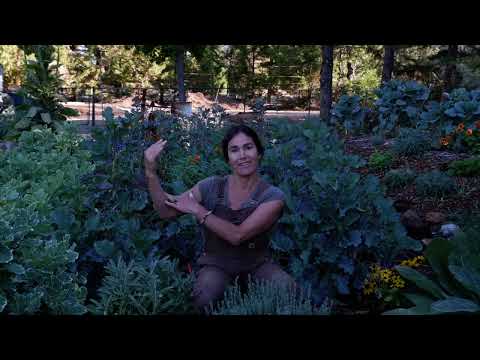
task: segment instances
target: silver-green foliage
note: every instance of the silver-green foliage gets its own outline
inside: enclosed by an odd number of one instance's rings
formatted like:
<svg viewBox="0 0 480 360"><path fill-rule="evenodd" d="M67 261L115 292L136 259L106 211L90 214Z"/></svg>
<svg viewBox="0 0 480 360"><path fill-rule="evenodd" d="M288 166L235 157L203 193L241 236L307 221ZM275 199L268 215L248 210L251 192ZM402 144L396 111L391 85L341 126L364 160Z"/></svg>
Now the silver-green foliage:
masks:
<svg viewBox="0 0 480 360"><path fill-rule="evenodd" d="M97 315L150 315L174 313L183 314L193 312L193 304L190 298L193 286L193 276L182 273L177 270L178 261L170 259L166 257L150 260L138 258L127 263L120 257L117 261L110 260L106 268L107 273L99 290L99 300L93 300L88 310Z"/></svg>
<svg viewBox="0 0 480 360"><path fill-rule="evenodd" d="M298 290L292 286L282 285L272 281L258 280L253 280L249 278L247 284L247 290L245 294L242 294L241 289L237 281L225 291L224 297L216 306L210 305L211 314L216 315L326 315L330 313L330 309L327 301L319 308L313 306L309 298L310 292L303 290Z"/></svg>
<svg viewBox="0 0 480 360"><path fill-rule="evenodd" d="M387 172L384 177L383 180L386 186L390 189L395 189L403 187L413 183L416 175L413 170L406 168L408 169L393 169Z"/></svg>
<svg viewBox="0 0 480 360"><path fill-rule="evenodd" d="M443 196L452 192L455 190L455 183L453 179L448 175L438 170L434 170L421 175L415 180L416 192L420 195L428 196L430 195L436 197Z"/></svg>
<svg viewBox="0 0 480 360"><path fill-rule="evenodd" d="M17 147L10 151L0 153L0 235L0 309L9 313L35 313L39 311L56 314L80 314L86 311L83 305L86 294L83 278L78 275L74 267L78 254L75 250L74 240L80 230L79 219L74 215L81 211L82 199L87 189L80 182L81 176L92 170L89 154L79 148L80 139L68 125L62 132L55 134L49 129L28 131L21 134Z"/></svg>
<svg viewBox="0 0 480 360"><path fill-rule="evenodd" d="M427 132L417 129L406 128L402 128L399 132L399 136L395 139L393 143L392 150L396 155L401 156L418 156L423 154L431 148L431 136Z"/></svg>

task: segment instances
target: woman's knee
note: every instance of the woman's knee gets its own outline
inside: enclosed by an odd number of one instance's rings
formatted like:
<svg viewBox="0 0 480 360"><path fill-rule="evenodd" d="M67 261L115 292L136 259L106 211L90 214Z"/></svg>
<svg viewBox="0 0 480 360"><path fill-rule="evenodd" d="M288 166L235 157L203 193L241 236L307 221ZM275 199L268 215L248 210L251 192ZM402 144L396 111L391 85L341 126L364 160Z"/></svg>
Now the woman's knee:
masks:
<svg viewBox="0 0 480 360"><path fill-rule="evenodd" d="M195 282L193 294L194 305L198 310L203 311L209 307L210 303L214 303L222 298L226 288L231 279L227 273L219 268L211 266L205 266L200 269Z"/></svg>
<svg viewBox="0 0 480 360"><path fill-rule="evenodd" d="M267 262L258 268L252 275L253 279L260 280L272 281L278 284L285 286L296 286L294 278L286 272L279 266L271 262Z"/></svg>

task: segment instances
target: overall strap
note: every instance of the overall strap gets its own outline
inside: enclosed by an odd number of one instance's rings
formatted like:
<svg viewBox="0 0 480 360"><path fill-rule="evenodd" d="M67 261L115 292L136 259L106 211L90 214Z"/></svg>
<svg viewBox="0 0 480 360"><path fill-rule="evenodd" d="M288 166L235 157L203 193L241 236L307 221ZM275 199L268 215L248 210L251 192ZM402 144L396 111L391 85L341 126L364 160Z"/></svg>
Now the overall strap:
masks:
<svg viewBox="0 0 480 360"><path fill-rule="evenodd" d="M255 192L252 197L252 200L256 202L258 202L261 196L270 186L270 185L263 180L261 179L256 191Z"/></svg>
<svg viewBox="0 0 480 360"><path fill-rule="evenodd" d="M224 199L225 187L227 182L227 178L226 176L224 177L219 179L217 183L217 193L216 202L219 203L223 203Z"/></svg>

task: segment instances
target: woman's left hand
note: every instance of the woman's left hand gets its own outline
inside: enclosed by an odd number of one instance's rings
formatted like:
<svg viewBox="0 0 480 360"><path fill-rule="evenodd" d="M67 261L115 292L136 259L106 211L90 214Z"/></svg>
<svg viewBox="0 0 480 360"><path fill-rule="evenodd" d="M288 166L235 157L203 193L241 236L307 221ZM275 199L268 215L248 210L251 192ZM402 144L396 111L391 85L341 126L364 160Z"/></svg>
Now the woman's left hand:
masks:
<svg viewBox="0 0 480 360"><path fill-rule="evenodd" d="M168 200L165 201L165 204L181 212L195 215L199 211L200 205L194 196L192 191L188 191L190 192L185 193L178 197L177 196L175 202Z"/></svg>

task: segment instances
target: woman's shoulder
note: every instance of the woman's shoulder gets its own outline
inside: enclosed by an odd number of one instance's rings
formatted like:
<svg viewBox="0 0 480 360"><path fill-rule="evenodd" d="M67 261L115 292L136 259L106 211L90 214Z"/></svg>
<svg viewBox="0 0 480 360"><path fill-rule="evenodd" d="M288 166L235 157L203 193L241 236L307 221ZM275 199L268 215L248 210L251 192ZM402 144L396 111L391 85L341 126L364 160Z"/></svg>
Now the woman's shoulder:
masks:
<svg viewBox="0 0 480 360"><path fill-rule="evenodd" d="M275 200L280 200L284 201L285 199L285 195L283 191L278 187L273 185L266 182L268 186L264 192L260 195L259 201L260 203Z"/></svg>
<svg viewBox="0 0 480 360"><path fill-rule="evenodd" d="M198 182L199 189L203 200L214 195L212 194L216 194L216 190L215 190L219 185L221 181L226 178L223 176L219 176L215 175L206 178Z"/></svg>
<svg viewBox="0 0 480 360"><path fill-rule="evenodd" d="M225 176L221 176L215 175L202 179L204 180L199 181L198 183L200 187L206 187L213 186L217 183L218 183L224 179L225 179Z"/></svg>

